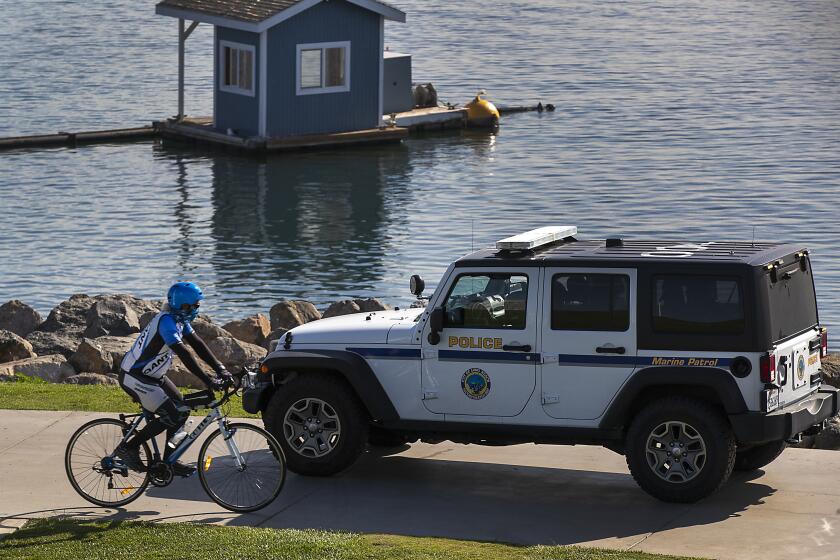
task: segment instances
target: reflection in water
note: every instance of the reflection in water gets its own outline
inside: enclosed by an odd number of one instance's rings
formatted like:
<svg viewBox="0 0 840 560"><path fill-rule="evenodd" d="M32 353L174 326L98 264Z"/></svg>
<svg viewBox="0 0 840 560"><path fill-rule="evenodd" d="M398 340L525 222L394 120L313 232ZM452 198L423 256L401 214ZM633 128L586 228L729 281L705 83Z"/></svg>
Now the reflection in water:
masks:
<svg viewBox="0 0 840 560"><path fill-rule="evenodd" d="M392 224L402 221L413 196L407 187L412 170L408 149L402 145L360 148L312 154L294 153L258 157L220 153L204 157L195 163L185 164L182 145L167 143L164 151L178 166L178 191L187 197L188 165L210 165L212 183L210 228L209 235L214 245L210 259L214 273L215 291L227 294L228 301L252 300L257 292L259 298L308 297L323 301L321 294L333 294L337 296L372 295L380 286L384 273L383 257L391 249L389 230ZM188 256L191 251L191 219L186 215L186 203L176 206L175 217L179 226L181 255ZM181 265L186 272L192 268L188 258Z"/></svg>

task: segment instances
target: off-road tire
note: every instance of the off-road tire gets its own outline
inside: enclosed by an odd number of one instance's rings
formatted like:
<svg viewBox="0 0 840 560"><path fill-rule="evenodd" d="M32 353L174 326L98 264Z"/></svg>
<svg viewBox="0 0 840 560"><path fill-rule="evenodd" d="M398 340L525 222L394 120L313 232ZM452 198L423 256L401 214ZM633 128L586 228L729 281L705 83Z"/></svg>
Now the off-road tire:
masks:
<svg viewBox="0 0 840 560"><path fill-rule="evenodd" d="M277 439L286 457L288 469L297 474L309 476L329 476L342 471L354 463L364 450L368 439L368 419L366 411L350 385L337 376L326 373L302 373L294 379L279 387L271 399L263 415L266 429ZM301 399L316 398L328 403L335 411L341 424L340 436L332 451L321 457L305 457L291 446L284 433L284 419L289 408Z"/></svg>
<svg viewBox="0 0 840 560"><path fill-rule="evenodd" d="M736 442L730 426L722 412L714 406L704 401L688 397L675 396L660 399L648 404L635 416L626 435L625 448L627 465L633 477L643 490L662 501L680 503L692 503L711 495L726 482L732 473L736 456ZM659 477L648 463L645 451L649 435L661 424L669 421L686 423L699 433L706 446L706 462L692 479L682 482L668 482Z"/></svg>
<svg viewBox="0 0 840 560"><path fill-rule="evenodd" d="M735 471L753 471L762 468L773 461L780 456L787 446L786 441L775 441L751 447L737 451L734 468Z"/></svg>

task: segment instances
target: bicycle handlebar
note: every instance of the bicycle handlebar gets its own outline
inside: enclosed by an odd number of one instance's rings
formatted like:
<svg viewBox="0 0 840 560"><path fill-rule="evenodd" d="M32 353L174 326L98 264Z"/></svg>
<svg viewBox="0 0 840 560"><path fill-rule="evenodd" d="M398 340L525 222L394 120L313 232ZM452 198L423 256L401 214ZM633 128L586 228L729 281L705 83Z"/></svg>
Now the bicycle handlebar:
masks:
<svg viewBox="0 0 840 560"><path fill-rule="evenodd" d="M222 389L222 396L217 399L213 390L211 389L190 394L184 396L184 398L190 408L198 409L205 408L217 408L227 403L246 383L250 385L251 374L256 372L250 371L247 367L243 367L241 371L235 374L231 374L231 379L226 382ZM194 405L190 405L188 401L190 397L197 399L202 396L212 396L213 401L207 402L202 400ZM247 376L249 381L244 381Z"/></svg>

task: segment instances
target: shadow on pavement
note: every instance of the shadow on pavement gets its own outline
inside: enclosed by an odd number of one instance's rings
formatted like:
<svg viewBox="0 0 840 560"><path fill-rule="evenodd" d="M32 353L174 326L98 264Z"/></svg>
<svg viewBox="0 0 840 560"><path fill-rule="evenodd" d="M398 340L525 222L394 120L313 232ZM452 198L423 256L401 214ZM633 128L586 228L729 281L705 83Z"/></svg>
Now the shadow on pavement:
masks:
<svg viewBox="0 0 840 560"><path fill-rule="evenodd" d="M646 535L668 528L713 524L739 515L747 508L761 503L776 490L755 480L762 473L736 473L721 492L695 505L669 504L657 501L639 489L629 474L476 462L412 458L368 452L348 471L330 478L301 477L290 473L282 493L271 506L246 516L221 510L204 492L196 476L177 480L166 488L149 487L145 497L123 509L88 507L36 511L15 515L14 519L61 515L115 522L140 519L160 521L185 521L282 528L311 528L359 532L443 537L524 544L573 544L612 538L622 546L630 546ZM204 502L200 509L180 507L184 501Z"/></svg>
<svg viewBox="0 0 840 560"><path fill-rule="evenodd" d="M570 544L610 538L618 539L643 535L668 527L679 527L688 512L692 513L689 525L706 525L737 516L748 507L761 503L775 491L767 485L751 481L749 476L736 475L721 492L696 505L668 504L655 500L639 489L629 474L456 461L415 459L397 456L379 457L368 454L342 475L330 478L313 478L290 475L284 490L276 502L258 513L267 518L260 526L284 528L313 528L370 533L384 533L531 544ZM252 525L254 518L233 517L230 525Z"/></svg>

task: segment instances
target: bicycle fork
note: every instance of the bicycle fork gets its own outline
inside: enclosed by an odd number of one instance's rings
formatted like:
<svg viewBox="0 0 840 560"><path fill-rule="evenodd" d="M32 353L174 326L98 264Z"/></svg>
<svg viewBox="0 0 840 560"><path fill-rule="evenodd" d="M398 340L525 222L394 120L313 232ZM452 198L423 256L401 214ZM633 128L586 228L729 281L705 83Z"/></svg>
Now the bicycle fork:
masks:
<svg viewBox="0 0 840 560"><path fill-rule="evenodd" d="M234 457L238 470L242 471L247 467L240 451L233 438L235 430L229 430L225 423L224 418L219 418L218 420L219 429L227 446L229 453Z"/></svg>

